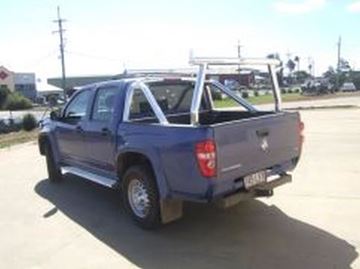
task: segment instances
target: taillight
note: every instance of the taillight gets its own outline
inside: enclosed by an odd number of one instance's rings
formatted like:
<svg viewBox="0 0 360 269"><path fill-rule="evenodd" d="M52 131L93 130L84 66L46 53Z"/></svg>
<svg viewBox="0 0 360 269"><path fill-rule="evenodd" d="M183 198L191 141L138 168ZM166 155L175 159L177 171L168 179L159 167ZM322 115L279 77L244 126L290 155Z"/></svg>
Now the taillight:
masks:
<svg viewBox="0 0 360 269"><path fill-rule="evenodd" d="M203 177L212 177L216 176L216 146L214 141L212 140L206 140L197 143L195 149L196 156L200 171Z"/></svg>

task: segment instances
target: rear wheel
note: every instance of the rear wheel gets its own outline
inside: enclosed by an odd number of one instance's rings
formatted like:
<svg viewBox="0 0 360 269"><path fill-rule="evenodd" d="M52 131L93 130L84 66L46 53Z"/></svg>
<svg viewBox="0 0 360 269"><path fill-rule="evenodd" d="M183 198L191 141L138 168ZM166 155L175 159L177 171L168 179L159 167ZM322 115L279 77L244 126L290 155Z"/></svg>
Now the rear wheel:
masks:
<svg viewBox="0 0 360 269"><path fill-rule="evenodd" d="M49 179L52 182L58 182L62 180L62 175L60 169L61 168L58 168L56 164L51 146L49 143L46 143L45 146L45 154L47 167Z"/></svg>
<svg viewBox="0 0 360 269"><path fill-rule="evenodd" d="M156 228L161 224L160 217L160 208L158 191L155 179L151 170L147 165L137 165L135 166L131 166L125 173L123 180L123 197L126 210L131 217L140 227L148 229Z"/></svg>

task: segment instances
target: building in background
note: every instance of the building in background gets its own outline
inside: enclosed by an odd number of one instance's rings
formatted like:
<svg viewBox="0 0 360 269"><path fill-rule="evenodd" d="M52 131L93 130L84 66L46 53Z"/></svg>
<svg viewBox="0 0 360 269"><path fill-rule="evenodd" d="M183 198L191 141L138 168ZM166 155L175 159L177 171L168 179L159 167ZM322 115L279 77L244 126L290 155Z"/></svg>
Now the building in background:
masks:
<svg viewBox="0 0 360 269"><path fill-rule="evenodd" d="M11 71L6 68L2 66L0 66L0 87L3 88L7 88L12 92L17 92L22 95L33 101L35 101L37 96L36 83L36 78L35 73L18 73Z"/></svg>
<svg viewBox="0 0 360 269"><path fill-rule="evenodd" d="M12 92L16 91L15 90L14 75L14 73L2 66L0 66L0 88L7 88Z"/></svg>
<svg viewBox="0 0 360 269"><path fill-rule="evenodd" d="M176 69L141 69L125 70L123 73L114 75L98 75L90 76L68 77L66 79L66 90L68 97L81 86L82 86L103 81L115 80L125 78L132 78L145 76L152 77L150 76L161 77L196 77L197 69L195 68L180 68ZM229 68L227 69L223 68L219 70L213 69L207 71L207 79L214 79L230 87L250 87L254 85L255 81L255 74L257 74L258 70L248 69L243 69L240 71L235 68ZM62 84L62 78L48 78L47 83L56 87L60 88Z"/></svg>
<svg viewBox="0 0 360 269"><path fill-rule="evenodd" d="M37 91L38 95L37 98L37 102L41 104L47 104L54 105L55 101L57 102L61 100L64 100L64 93L62 89L46 83L44 82L38 81L37 84Z"/></svg>
<svg viewBox="0 0 360 269"><path fill-rule="evenodd" d="M15 83L15 91L19 93L33 101L35 101L37 96L36 84L36 80L35 73L15 73L14 81Z"/></svg>

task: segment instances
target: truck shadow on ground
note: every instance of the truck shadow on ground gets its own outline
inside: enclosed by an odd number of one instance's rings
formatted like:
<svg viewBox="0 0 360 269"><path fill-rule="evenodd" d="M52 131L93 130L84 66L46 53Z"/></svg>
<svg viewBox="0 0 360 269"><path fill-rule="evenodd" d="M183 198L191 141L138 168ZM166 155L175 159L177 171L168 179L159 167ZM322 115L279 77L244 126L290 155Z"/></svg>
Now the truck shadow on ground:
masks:
<svg viewBox="0 0 360 269"><path fill-rule="evenodd" d="M278 268L349 268L358 255L354 247L345 241L323 230L289 217L275 206L269 206L259 201L253 201L245 202L227 210L220 210L208 205L186 204L183 219L155 231L144 231L136 227L127 217L121 208L121 200L118 193L72 176L60 184L52 184L46 179L39 182L35 188L36 193L50 202L56 207L47 212L40 212L44 218L49 218L59 210L88 231L93 235L133 263L142 268Z"/></svg>

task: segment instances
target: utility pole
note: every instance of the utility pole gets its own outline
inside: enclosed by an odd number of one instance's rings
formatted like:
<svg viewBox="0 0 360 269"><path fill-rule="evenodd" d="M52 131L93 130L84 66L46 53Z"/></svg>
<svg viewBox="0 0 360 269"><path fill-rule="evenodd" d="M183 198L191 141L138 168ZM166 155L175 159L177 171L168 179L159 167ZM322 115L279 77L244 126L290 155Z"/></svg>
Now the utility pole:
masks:
<svg viewBox="0 0 360 269"><path fill-rule="evenodd" d="M339 39L337 45L338 50L337 55L337 67L338 71L340 71L340 67L341 55L341 45L342 39L341 41L341 36L339 36Z"/></svg>
<svg viewBox="0 0 360 269"><path fill-rule="evenodd" d="M341 46L342 40L340 35L338 40L337 47L337 65L336 82L336 87L338 91L340 87L340 80L341 64Z"/></svg>
<svg viewBox="0 0 360 269"><path fill-rule="evenodd" d="M241 49L243 46L241 44L240 40L238 40L237 49L238 54L238 58L241 58Z"/></svg>
<svg viewBox="0 0 360 269"><path fill-rule="evenodd" d="M237 50L238 58L241 59L241 49L243 46L242 47L241 43L239 39L237 45ZM240 76L241 67L239 63L238 68L239 76ZM239 82L240 82L240 78L239 77Z"/></svg>
<svg viewBox="0 0 360 269"><path fill-rule="evenodd" d="M63 22L66 22L66 20L62 19L60 13L60 8L58 5L57 10L57 20L52 21L58 24L58 30L53 32L55 33L59 33L60 43L59 47L60 47L61 66L62 72L62 88L64 92L64 96L65 102L67 98L66 85L66 79L65 66L64 47L64 43L63 34L65 31L65 29L63 29Z"/></svg>

